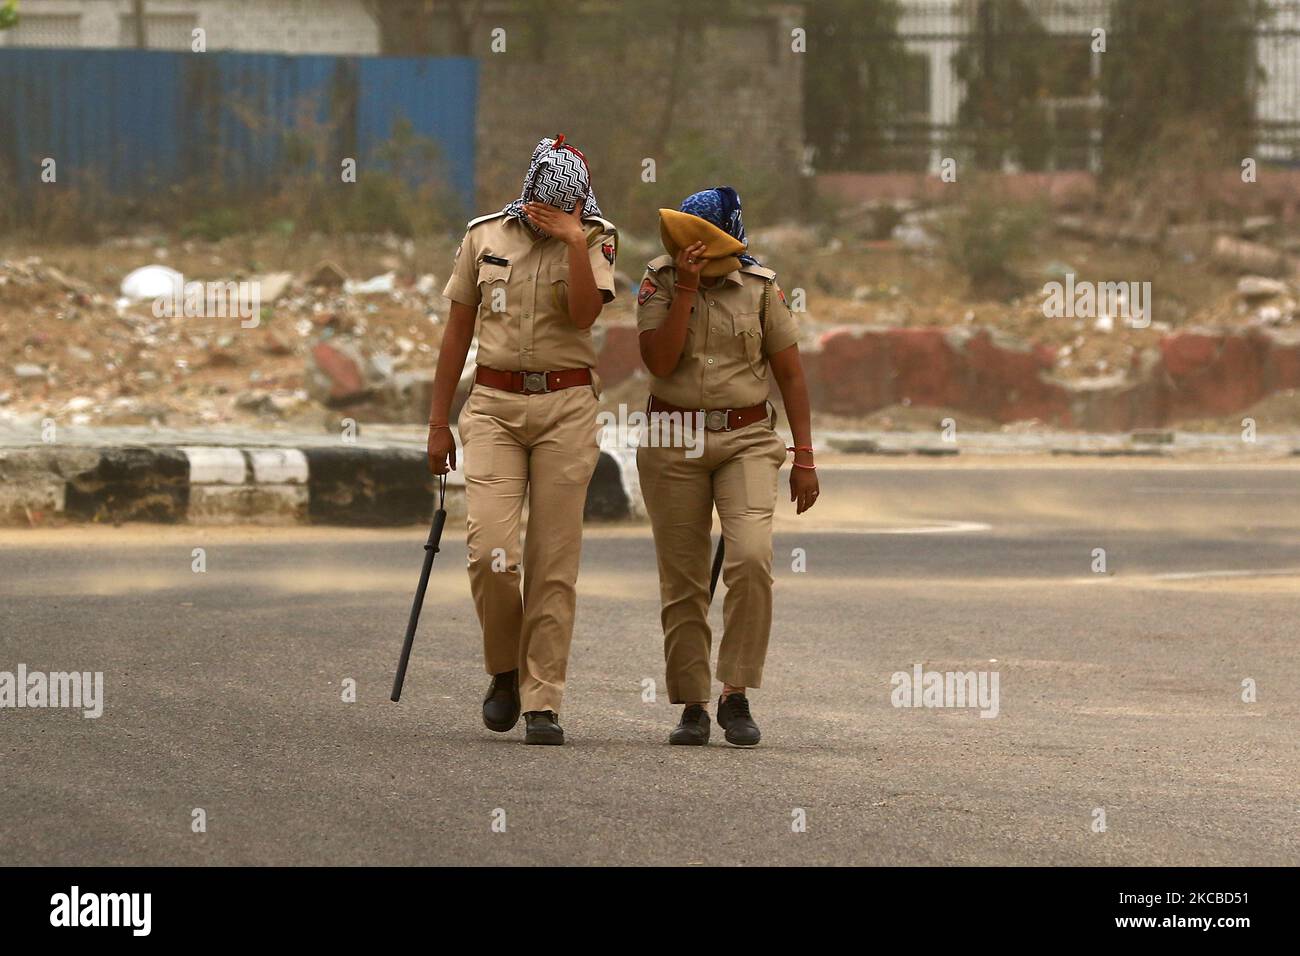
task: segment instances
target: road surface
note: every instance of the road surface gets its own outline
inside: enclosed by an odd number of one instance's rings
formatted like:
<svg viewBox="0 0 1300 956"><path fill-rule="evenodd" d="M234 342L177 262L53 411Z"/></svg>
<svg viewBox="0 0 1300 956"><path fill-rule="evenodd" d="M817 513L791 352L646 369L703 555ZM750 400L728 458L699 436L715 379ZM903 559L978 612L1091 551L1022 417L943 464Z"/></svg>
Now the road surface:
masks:
<svg viewBox="0 0 1300 956"><path fill-rule="evenodd" d="M664 740L677 715L664 690L651 538L642 526L592 527L587 536L561 748L531 748L482 728L477 710L486 683L463 564L462 531L449 529L435 569L402 703L390 703L388 691L422 554L424 530L243 529L143 526L0 532L0 670L104 672L104 713L96 720L66 709L0 709L0 858L11 864L1300 864L1300 692L1300 468L1056 462L1036 466L909 462L824 467L822 503L804 520L783 511L776 540L777 615L765 686L751 696L765 739L755 751L726 747L670 748ZM997 716L971 708L894 707L891 677L921 671L998 675ZM791 570L799 548L807 570Z"/></svg>

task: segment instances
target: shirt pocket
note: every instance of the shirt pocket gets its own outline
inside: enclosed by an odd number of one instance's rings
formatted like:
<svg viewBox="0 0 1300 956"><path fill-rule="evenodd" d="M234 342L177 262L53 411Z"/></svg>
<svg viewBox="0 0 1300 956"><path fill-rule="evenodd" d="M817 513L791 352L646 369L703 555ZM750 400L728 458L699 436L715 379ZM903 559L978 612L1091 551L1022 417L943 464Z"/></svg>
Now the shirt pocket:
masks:
<svg viewBox="0 0 1300 956"><path fill-rule="evenodd" d="M757 379L766 380L768 376L768 370L766 358L763 353L763 335L759 312L737 313L732 320L733 344L736 355L744 360Z"/></svg>
<svg viewBox="0 0 1300 956"><path fill-rule="evenodd" d="M568 316L568 301L567 297L569 282L569 267L566 254L566 259L554 261L547 269L547 275L546 279L550 287L550 303L555 312Z"/></svg>
<svg viewBox="0 0 1300 956"><path fill-rule="evenodd" d="M511 312L512 304L509 300L509 281L512 265L483 262L479 266L477 280L480 302L480 317L484 319L507 318Z"/></svg>

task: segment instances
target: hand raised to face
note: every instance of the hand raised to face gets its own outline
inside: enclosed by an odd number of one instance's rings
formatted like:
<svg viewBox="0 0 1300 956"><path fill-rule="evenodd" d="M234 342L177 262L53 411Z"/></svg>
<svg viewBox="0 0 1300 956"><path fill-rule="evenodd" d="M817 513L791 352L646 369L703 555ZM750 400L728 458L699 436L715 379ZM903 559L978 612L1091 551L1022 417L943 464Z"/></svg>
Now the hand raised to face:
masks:
<svg viewBox="0 0 1300 956"><path fill-rule="evenodd" d="M675 257L675 264L678 280L681 284L690 287L698 286L701 271L704 267L706 261L704 257L707 246L702 242L696 242L680 250Z"/></svg>
<svg viewBox="0 0 1300 956"><path fill-rule="evenodd" d="M585 234L582 224L583 202L577 203L573 212L567 213L556 207L540 203L530 202L523 205L523 210L530 223L545 235L567 242L585 241Z"/></svg>

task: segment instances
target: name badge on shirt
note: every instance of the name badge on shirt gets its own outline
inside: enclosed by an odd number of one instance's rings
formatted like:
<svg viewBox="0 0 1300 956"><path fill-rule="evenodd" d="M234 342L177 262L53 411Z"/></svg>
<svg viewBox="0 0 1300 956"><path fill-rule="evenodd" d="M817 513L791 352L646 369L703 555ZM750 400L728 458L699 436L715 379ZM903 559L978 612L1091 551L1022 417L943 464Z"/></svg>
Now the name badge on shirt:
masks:
<svg viewBox="0 0 1300 956"><path fill-rule="evenodd" d="M506 266L510 264L508 259L488 254L482 257L482 262L502 266Z"/></svg>

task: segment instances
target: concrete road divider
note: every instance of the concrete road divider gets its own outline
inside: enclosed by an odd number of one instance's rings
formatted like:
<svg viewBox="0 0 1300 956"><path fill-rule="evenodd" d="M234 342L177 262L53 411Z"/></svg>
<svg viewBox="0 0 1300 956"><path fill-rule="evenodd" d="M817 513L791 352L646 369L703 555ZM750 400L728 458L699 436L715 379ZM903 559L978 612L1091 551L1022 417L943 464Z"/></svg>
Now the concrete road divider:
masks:
<svg viewBox="0 0 1300 956"><path fill-rule="evenodd" d="M0 447L0 525L35 526L56 518L100 522L144 521L219 524L316 524L383 526L426 523L436 506L436 483L428 469L425 451L406 442L388 445L327 443L316 440L295 447L177 444L90 447L68 444ZM632 452L617 449L602 453L588 493L586 518L594 522L643 517ZM449 475L446 504L451 521L464 520L464 476L459 470Z"/></svg>

